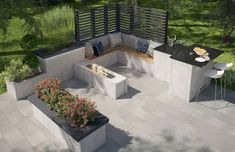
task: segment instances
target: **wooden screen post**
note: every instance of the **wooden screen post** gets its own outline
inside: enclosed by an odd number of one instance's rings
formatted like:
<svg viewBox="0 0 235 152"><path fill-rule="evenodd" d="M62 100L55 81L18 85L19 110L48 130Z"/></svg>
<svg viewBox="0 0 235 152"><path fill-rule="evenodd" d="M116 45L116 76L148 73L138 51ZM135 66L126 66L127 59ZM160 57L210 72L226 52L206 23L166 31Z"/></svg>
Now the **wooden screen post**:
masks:
<svg viewBox="0 0 235 152"><path fill-rule="evenodd" d="M108 34L108 6L106 5L104 5L104 33L107 34Z"/></svg>
<svg viewBox="0 0 235 152"><path fill-rule="evenodd" d="M117 3L115 6L116 12L116 31L120 32L120 4Z"/></svg>
<svg viewBox="0 0 235 152"><path fill-rule="evenodd" d="M135 11L134 13L134 7L132 6L129 7L130 23L130 33L133 34L134 30L134 25L135 23L134 24L135 18L135 13L134 15Z"/></svg>
<svg viewBox="0 0 235 152"><path fill-rule="evenodd" d="M95 9L92 8L90 11L91 17L91 29L92 37L95 37L96 35L95 22Z"/></svg>
<svg viewBox="0 0 235 152"><path fill-rule="evenodd" d="M79 42L80 42L80 35L79 22L79 12L80 11L76 10L74 12L75 28L74 26L75 30L75 40Z"/></svg>
<svg viewBox="0 0 235 152"><path fill-rule="evenodd" d="M165 45L167 43L167 39L168 31L168 24L169 12L167 10L166 15L165 28L165 41L164 39Z"/></svg>

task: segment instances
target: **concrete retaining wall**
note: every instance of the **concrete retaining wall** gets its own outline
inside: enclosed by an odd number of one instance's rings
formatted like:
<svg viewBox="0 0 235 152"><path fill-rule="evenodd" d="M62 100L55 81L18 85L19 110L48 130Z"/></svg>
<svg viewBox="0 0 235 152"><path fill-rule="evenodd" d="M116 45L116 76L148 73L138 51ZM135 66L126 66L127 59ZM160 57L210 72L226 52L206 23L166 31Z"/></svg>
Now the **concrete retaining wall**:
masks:
<svg viewBox="0 0 235 152"><path fill-rule="evenodd" d="M39 58L42 70L48 74L50 76L59 78L61 81L65 81L74 77L73 65L77 62L85 60L85 48L83 47L79 48L77 48L69 51L65 53L60 54L49 58L43 59Z"/></svg>

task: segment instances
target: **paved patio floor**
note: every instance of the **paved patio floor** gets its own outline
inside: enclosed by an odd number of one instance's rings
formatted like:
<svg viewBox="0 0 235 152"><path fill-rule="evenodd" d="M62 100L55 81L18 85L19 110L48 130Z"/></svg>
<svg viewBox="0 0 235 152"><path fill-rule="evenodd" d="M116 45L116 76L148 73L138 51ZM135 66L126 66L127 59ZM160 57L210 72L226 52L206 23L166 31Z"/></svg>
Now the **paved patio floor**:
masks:
<svg viewBox="0 0 235 152"><path fill-rule="evenodd" d="M214 101L207 97L211 93L204 93L197 104L193 102L188 103L177 98L169 95L167 84L154 78L140 73L122 66L118 66L109 67L128 77L128 93L116 100L102 94L94 88L90 88L84 83L76 79L70 80L64 83L64 87L69 89L71 93L88 97L95 101L100 112L110 118L110 122L107 128L107 143L98 149L97 152L189 152L235 152L235 106L231 103L218 101ZM32 116L32 111L31 106L27 100L23 100L17 102L7 94L0 95L0 151L3 152L13 151L11 152L44 151L52 152L63 151L67 151L66 146L61 144L49 131ZM235 94L227 93L229 102L235 101ZM207 91L211 92L210 87Z"/></svg>

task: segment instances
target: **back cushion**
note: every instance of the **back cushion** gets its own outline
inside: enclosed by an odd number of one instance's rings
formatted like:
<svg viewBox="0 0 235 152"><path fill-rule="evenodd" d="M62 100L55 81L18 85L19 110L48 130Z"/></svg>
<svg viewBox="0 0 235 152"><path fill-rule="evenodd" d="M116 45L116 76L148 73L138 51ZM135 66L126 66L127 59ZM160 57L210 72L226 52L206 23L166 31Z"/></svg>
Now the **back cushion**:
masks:
<svg viewBox="0 0 235 152"><path fill-rule="evenodd" d="M86 42L85 45L85 56L89 58L93 56L94 54L93 46L90 42Z"/></svg>
<svg viewBox="0 0 235 152"><path fill-rule="evenodd" d="M137 43L137 47L136 50L141 52L146 53L148 50L149 46L149 42L148 41L143 39L139 39Z"/></svg>
<svg viewBox="0 0 235 152"><path fill-rule="evenodd" d="M103 45L101 41L99 42L94 46L96 49L98 53L98 55L102 55L104 51Z"/></svg>
<svg viewBox="0 0 235 152"><path fill-rule="evenodd" d="M110 45L111 47L115 47L121 45L122 45L122 41L121 34L120 32L116 33L109 34Z"/></svg>
<svg viewBox="0 0 235 152"><path fill-rule="evenodd" d="M130 35L123 33L122 34L122 41L124 45L130 48L135 49L136 49L137 45L137 41L138 41L137 37L133 36L135 35Z"/></svg>
<svg viewBox="0 0 235 152"><path fill-rule="evenodd" d="M97 43L101 42L102 43L104 48L109 47L109 39L108 35L104 35L106 36L102 36L91 40L88 42L91 42L94 47Z"/></svg>
<svg viewBox="0 0 235 152"><path fill-rule="evenodd" d="M154 55L153 51L154 53L154 48L158 47L159 46L163 44L156 42L155 42L151 40L149 42L149 47L147 52L146 53L151 56L153 57Z"/></svg>

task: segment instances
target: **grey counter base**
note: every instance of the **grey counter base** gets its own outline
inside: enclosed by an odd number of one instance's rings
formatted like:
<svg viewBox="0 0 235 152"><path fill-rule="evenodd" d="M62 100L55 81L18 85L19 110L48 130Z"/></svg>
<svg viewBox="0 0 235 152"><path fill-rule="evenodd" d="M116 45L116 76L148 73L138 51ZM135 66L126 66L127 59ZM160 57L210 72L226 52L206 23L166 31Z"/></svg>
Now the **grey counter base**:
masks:
<svg viewBox="0 0 235 152"><path fill-rule="evenodd" d="M197 93L199 88L200 88L200 85L205 85L203 84L208 83L207 78L202 74L207 70L213 67L213 61L210 62L205 65L206 66L200 67L189 64L173 59L170 56L172 55L159 51L155 51L154 54L158 60L156 60L155 65L157 70L156 73L155 77L161 80L166 81L169 85L169 93L172 95L176 96L185 101L189 102L193 100Z"/></svg>

